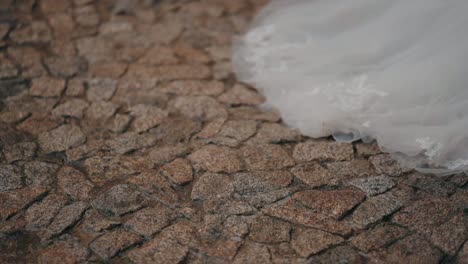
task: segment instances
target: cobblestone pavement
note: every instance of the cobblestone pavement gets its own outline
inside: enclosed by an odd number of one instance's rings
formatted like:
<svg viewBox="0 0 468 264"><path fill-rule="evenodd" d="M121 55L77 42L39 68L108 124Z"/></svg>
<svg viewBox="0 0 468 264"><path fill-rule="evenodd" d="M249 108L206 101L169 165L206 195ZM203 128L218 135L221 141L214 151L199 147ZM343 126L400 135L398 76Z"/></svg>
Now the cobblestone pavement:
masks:
<svg viewBox="0 0 468 264"><path fill-rule="evenodd" d="M236 82L229 59L231 38L246 29L251 18L265 1L243 0L157 1L152 8L143 1L129 11L122 7L112 14L112 1L0 0L0 146L0 263L356 263L468 263L468 176L460 175L440 178L404 170L373 144L354 144L336 143L329 139L312 140L283 125L278 114L261 110L257 107L264 100L254 89Z"/></svg>

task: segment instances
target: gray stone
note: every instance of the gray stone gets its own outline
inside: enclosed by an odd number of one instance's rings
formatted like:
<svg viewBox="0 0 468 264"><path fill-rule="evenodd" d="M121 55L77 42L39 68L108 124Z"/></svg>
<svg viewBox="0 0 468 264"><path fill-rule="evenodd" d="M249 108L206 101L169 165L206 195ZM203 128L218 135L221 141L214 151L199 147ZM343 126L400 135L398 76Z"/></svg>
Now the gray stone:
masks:
<svg viewBox="0 0 468 264"><path fill-rule="evenodd" d="M114 94L117 88L117 80L109 79L92 79L88 81L87 99L90 101L106 101L110 99Z"/></svg>
<svg viewBox="0 0 468 264"><path fill-rule="evenodd" d="M115 136L113 139L107 141L106 144L110 149L119 154L124 154L144 147L148 147L153 145L156 143L156 139L154 135L148 134L140 134L133 132L129 132Z"/></svg>
<svg viewBox="0 0 468 264"><path fill-rule="evenodd" d="M143 239L141 237L133 233L126 231L117 229L103 235L94 240L88 247L101 258L105 260L111 258L121 251L137 243Z"/></svg>
<svg viewBox="0 0 468 264"><path fill-rule="evenodd" d="M237 193L245 195L249 194L262 193L280 189L288 186L292 183L293 177L289 172L285 171L267 171L263 172L241 173L233 174L233 185Z"/></svg>
<svg viewBox="0 0 468 264"><path fill-rule="evenodd" d="M24 164L24 168L25 182L28 185L39 186L43 186L48 187L55 183L56 173L59 168L59 166L55 164L46 162L38 161L34 160Z"/></svg>
<svg viewBox="0 0 468 264"><path fill-rule="evenodd" d="M93 102L88 108L86 112L86 117L90 120L95 122L98 123L104 122L110 119L116 112L119 106L111 102L99 101L96 102Z"/></svg>
<svg viewBox="0 0 468 264"><path fill-rule="evenodd" d="M131 217L124 225L127 226L132 230L137 233L145 237L149 237L158 232L169 225L171 221L175 216L175 213L170 209L164 206L158 204L156 207L146 208L135 213Z"/></svg>
<svg viewBox="0 0 468 264"><path fill-rule="evenodd" d="M52 114L58 116L67 116L74 117L80 119L83 117L84 110L89 106L87 102L83 100L79 99L71 99L59 105L53 109Z"/></svg>
<svg viewBox="0 0 468 264"><path fill-rule="evenodd" d="M196 170L204 170L212 172L226 172L230 173L240 171L243 167L236 149L232 149L227 147L221 147L212 145L208 145L197 151L193 153L188 157L191 162Z"/></svg>
<svg viewBox="0 0 468 264"><path fill-rule="evenodd" d="M342 161L351 160L353 157L353 146L348 143L343 143L327 141L321 141L313 140L298 144L294 149L293 156L296 161L301 162L307 162L316 160L323 161Z"/></svg>
<svg viewBox="0 0 468 264"><path fill-rule="evenodd" d="M382 225L372 229L364 232L358 235L351 240L351 244L357 248L365 252L377 250L386 246L394 242L408 234L408 230L394 225Z"/></svg>
<svg viewBox="0 0 468 264"><path fill-rule="evenodd" d="M134 106L130 108L130 113L134 118L132 126L136 132L143 132L158 125L168 116L168 112L157 107L148 105L139 104Z"/></svg>
<svg viewBox="0 0 468 264"><path fill-rule="evenodd" d="M405 182L405 183L411 186L424 191L432 195L443 197L447 197L455 192L457 188L455 184L436 177L427 176L419 173L412 173Z"/></svg>
<svg viewBox="0 0 468 264"><path fill-rule="evenodd" d="M61 79L54 78L48 77L41 77L33 79L29 93L31 96L52 97L58 97L61 95L65 88L65 80Z"/></svg>
<svg viewBox="0 0 468 264"><path fill-rule="evenodd" d="M44 187L38 186L40 187L26 187L21 189L10 191L0 192L0 220L4 220L13 215L14 215L29 205L34 201L44 195L48 190Z"/></svg>
<svg viewBox="0 0 468 264"><path fill-rule="evenodd" d="M392 158L389 154L381 154L370 157L369 160L371 162L375 168L377 173L380 174L386 174L390 176L399 176L406 171L402 168L401 168L397 161Z"/></svg>
<svg viewBox="0 0 468 264"><path fill-rule="evenodd" d="M64 196L56 194L50 194L42 200L36 203L29 207L25 213L25 218L27 223L26 228L29 231L36 231L41 230L49 225L61 209L66 204L67 200Z"/></svg>
<svg viewBox="0 0 468 264"><path fill-rule="evenodd" d="M50 29L47 24L43 21L34 21L29 24L22 25L18 27L10 34L10 38L15 42L21 44L29 43L36 44L42 44L50 42L52 38L52 33Z"/></svg>
<svg viewBox="0 0 468 264"><path fill-rule="evenodd" d="M402 205L398 198L391 194L387 193L376 196L370 197L359 206L353 213L349 219L349 221L355 225L360 228L364 228L374 223L379 221L386 216L391 214L400 208Z"/></svg>
<svg viewBox="0 0 468 264"><path fill-rule="evenodd" d="M64 151L72 147L78 146L82 144L87 140L85 135L78 126L66 124L47 132L41 133L38 138L39 144L42 150L46 153L57 152Z"/></svg>
<svg viewBox="0 0 468 264"><path fill-rule="evenodd" d="M191 165L190 164L187 160L183 159L177 159L172 162L163 166L160 171L162 175L166 176L168 178L175 184L179 185L183 185L191 182L193 178L193 174Z"/></svg>
<svg viewBox="0 0 468 264"><path fill-rule="evenodd" d="M249 238L254 241L262 243L269 243L288 242L290 238L290 234L291 226L289 223L266 216L257 216L251 226L250 230Z"/></svg>
<svg viewBox="0 0 468 264"><path fill-rule="evenodd" d="M221 196L228 195L234 191L231 181L226 175L211 173L205 173L196 181L192 189L191 198L195 200L198 199L203 200L211 196Z"/></svg>
<svg viewBox="0 0 468 264"><path fill-rule="evenodd" d="M52 222L45 231L41 233L43 240L46 241L62 233L66 229L70 227L75 225L81 218L88 206L85 202L78 202L66 206L62 208Z"/></svg>
<svg viewBox="0 0 468 264"><path fill-rule="evenodd" d="M65 78L69 78L85 70L86 70L87 66L86 62L83 58L79 57L71 56L52 56L44 59L45 66L46 66L51 74L56 77Z"/></svg>
<svg viewBox="0 0 468 264"><path fill-rule="evenodd" d="M65 193L71 197L75 200L85 200L89 199L91 195L91 191L93 190L94 186L90 181L86 179L85 175L79 171L71 167L63 166L58 173L57 178L58 187Z"/></svg>
<svg viewBox="0 0 468 264"><path fill-rule="evenodd" d="M369 256L369 263L417 263L434 264L439 263L443 255L440 251L435 248L428 242L420 237L416 235L411 235L393 244L386 249L380 252L376 252L376 253Z"/></svg>
<svg viewBox="0 0 468 264"><path fill-rule="evenodd" d="M223 117L227 116L226 109L217 101L213 98L208 96L180 96L169 103L173 108L177 110L183 115L196 120L212 120L219 117Z"/></svg>
<svg viewBox="0 0 468 264"><path fill-rule="evenodd" d="M241 84L233 85L235 86L223 94L218 98L219 101L227 104L236 105L258 105L264 102L264 97L253 90L248 89L248 88Z"/></svg>
<svg viewBox="0 0 468 264"><path fill-rule="evenodd" d="M53 264L57 263L82 263L88 258L89 254L88 249L80 243L80 242L77 238L67 235L62 237L52 245L41 251L37 259L39 263L49 263Z"/></svg>
<svg viewBox="0 0 468 264"><path fill-rule="evenodd" d="M252 171L275 170L284 169L282 168L290 167L295 165L294 161L289 154L283 147L279 145L268 144L266 145L250 146L246 146L241 149L242 155L247 169Z"/></svg>
<svg viewBox="0 0 468 264"><path fill-rule="evenodd" d="M2 192L21 188L23 186L21 172L20 168L17 167L13 165L1 165L0 168L0 191Z"/></svg>
<svg viewBox="0 0 468 264"><path fill-rule="evenodd" d="M128 185L122 184L113 187L106 192L102 194L92 202L93 207L106 214L113 216L119 216L130 212L135 211L144 206L144 198L141 193Z"/></svg>
<svg viewBox="0 0 468 264"><path fill-rule="evenodd" d="M341 243L344 240L341 237L322 231L314 229L298 229L293 233L293 237L291 243L292 248L302 257L306 258L310 256L318 253L328 248L333 245Z"/></svg>
<svg viewBox="0 0 468 264"><path fill-rule="evenodd" d="M364 192L369 196L372 196L383 193L392 188L395 186L395 183L391 178L384 175L380 175L382 176L378 176L365 178L356 179L349 182L349 184L358 188Z"/></svg>
<svg viewBox="0 0 468 264"><path fill-rule="evenodd" d="M260 127L255 137L250 140L249 143L254 144L278 143L283 142L294 142L300 139L301 135L298 131L287 127L281 124L275 123L263 123Z"/></svg>

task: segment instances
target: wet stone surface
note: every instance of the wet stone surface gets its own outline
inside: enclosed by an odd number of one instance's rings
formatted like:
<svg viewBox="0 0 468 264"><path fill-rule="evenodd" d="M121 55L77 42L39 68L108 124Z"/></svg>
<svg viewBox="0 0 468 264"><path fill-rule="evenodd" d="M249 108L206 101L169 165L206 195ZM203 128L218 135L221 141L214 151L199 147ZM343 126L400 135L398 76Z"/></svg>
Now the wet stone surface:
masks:
<svg viewBox="0 0 468 264"><path fill-rule="evenodd" d="M0 38L0 222L0 263L425 263L465 263L468 258L467 189L468 175L462 174L446 177L434 177L401 168L390 155L382 152L375 143L338 143L328 139L311 139L282 123L279 113L259 107L265 100L255 88L239 82L232 70L231 56L233 39L247 29L254 16L268 0L189 0L131 1L131 6L113 6L117 1L59 0L0 1Z"/></svg>

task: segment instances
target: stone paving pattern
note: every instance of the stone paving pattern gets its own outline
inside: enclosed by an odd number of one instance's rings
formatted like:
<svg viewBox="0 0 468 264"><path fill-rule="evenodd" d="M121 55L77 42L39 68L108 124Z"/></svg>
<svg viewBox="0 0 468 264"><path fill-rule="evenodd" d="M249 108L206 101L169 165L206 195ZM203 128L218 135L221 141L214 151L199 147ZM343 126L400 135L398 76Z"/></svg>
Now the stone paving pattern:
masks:
<svg viewBox="0 0 468 264"><path fill-rule="evenodd" d="M424 263L468 263L468 176L463 174L446 177L435 177L405 170L374 144L338 143L330 139L310 139L282 124L278 114L258 107L265 99L252 88L237 82L232 72L230 60L232 38L246 30L251 19L267 1L261 0L236 0L156 1L153 6L143 0L130 9L121 8L112 12L113 1L0 0L0 162L0 263Z"/></svg>

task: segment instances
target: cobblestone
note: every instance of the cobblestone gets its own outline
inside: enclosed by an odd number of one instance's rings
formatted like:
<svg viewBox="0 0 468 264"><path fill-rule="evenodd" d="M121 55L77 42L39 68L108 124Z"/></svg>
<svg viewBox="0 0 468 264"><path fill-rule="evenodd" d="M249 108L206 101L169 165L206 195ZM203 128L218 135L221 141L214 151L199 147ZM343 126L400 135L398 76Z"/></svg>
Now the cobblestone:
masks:
<svg viewBox="0 0 468 264"><path fill-rule="evenodd" d="M232 70L232 45L236 37L247 30L252 19L269 0L249 0L133 1L129 7L114 6L117 1L69 0L0 0L0 45L0 109L0 263L308 263L465 263L468 257L466 212L468 208L467 175L463 174L444 177L434 177L402 168L374 142L339 143L329 139L310 139L282 122L280 113L260 107L265 98L255 88L239 82Z"/></svg>

